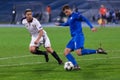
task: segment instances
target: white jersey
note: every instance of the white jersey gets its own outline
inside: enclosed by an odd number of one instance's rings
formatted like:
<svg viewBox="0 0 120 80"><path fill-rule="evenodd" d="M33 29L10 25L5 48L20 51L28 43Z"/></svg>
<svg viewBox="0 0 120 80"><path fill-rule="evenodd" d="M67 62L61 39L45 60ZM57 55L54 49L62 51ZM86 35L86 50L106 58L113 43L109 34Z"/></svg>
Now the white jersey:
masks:
<svg viewBox="0 0 120 80"><path fill-rule="evenodd" d="M39 47L42 43L44 46L45 47L50 47L51 45L50 41L47 35L46 31L43 30L44 34L43 32L43 35L39 41L39 44L34 44L34 43L38 36L39 32L39 30L42 30L43 29L39 21L35 18L32 18L34 19L30 22L27 21L27 19L23 19L22 24L24 24L30 33L31 35L31 39L30 46L35 46Z"/></svg>
<svg viewBox="0 0 120 80"><path fill-rule="evenodd" d="M40 23L36 18L32 18L34 19L30 22L29 22L25 19L23 19L22 24L26 25L25 26L28 30L32 36L37 36L38 35L38 31L43 29ZM45 30L43 30L45 34L47 32L44 31Z"/></svg>

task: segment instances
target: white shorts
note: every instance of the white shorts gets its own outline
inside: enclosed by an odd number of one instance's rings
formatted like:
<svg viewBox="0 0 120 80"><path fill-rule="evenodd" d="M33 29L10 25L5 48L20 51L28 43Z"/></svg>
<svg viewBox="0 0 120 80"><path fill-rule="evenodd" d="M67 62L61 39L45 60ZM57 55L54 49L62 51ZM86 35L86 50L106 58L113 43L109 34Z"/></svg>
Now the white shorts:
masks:
<svg viewBox="0 0 120 80"><path fill-rule="evenodd" d="M38 47L42 45L45 47L51 47L51 44L49 39L47 35L47 33L45 33L41 38L39 42L39 44L34 44L34 43L38 36L34 36L30 37L32 38L29 46L34 46Z"/></svg>

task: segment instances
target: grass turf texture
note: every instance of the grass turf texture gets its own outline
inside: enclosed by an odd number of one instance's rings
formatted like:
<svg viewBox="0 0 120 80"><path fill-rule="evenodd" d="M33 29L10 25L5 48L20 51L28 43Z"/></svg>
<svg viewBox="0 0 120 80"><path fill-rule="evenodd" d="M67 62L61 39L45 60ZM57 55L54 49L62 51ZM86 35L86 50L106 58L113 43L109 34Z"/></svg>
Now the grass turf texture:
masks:
<svg viewBox="0 0 120 80"><path fill-rule="evenodd" d="M96 49L99 47L99 43L102 43L102 47L108 51L108 55L98 55L100 54L81 56L77 56L74 52L73 54L78 62L79 65L81 66L82 70L76 71L66 71L63 69L63 65L58 65L54 58L49 54L50 60L48 63L46 63L43 56L35 56L29 53L28 49L29 41L30 43L30 38L29 34L25 28L19 28L15 27L17 28L0 28L0 80L119 80L120 78L119 74L120 72L120 49L119 51L120 45L120 36L119 38L120 32L120 27L114 27L100 28L97 30L99 31L94 33L90 31L90 29L85 27L83 30L85 34L86 39L85 43L85 47L88 48ZM52 44L52 46L58 53L64 62L67 61L63 54L63 53L65 46L69 40L70 39L69 30L68 28L54 27L50 28L44 28L47 32ZM44 50L43 48L40 49Z"/></svg>

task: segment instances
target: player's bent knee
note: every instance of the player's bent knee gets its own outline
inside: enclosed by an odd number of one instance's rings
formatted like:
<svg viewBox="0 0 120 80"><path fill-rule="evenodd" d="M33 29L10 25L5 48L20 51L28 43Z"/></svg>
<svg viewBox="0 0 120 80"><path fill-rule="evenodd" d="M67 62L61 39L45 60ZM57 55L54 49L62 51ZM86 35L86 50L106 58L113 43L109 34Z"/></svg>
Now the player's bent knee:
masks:
<svg viewBox="0 0 120 80"><path fill-rule="evenodd" d="M67 48L64 50L64 54L65 56L71 52L71 50Z"/></svg>
<svg viewBox="0 0 120 80"><path fill-rule="evenodd" d="M79 56L82 56L81 52L76 54Z"/></svg>
<svg viewBox="0 0 120 80"><path fill-rule="evenodd" d="M47 52L52 53L53 53L53 49L50 47L48 47L46 48Z"/></svg>
<svg viewBox="0 0 120 80"><path fill-rule="evenodd" d="M82 56L81 49L77 50L76 52L78 56Z"/></svg>
<svg viewBox="0 0 120 80"><path fill-rule="evenodd" d="M70 54L65 52L64 53L65 57L67 54Z"/></svg>
<svg viewBox="0 0 120 80"><path fill-rule="evenodd" d="M34 50L30 50L30 52L34 54L36 52Z"/></svg>
<svg viewBox="0 0 120 80"><path fill-rule="evenodd" d="M36 52L36 48L32 47L29 49L30 52L34 54Z"/></svg>

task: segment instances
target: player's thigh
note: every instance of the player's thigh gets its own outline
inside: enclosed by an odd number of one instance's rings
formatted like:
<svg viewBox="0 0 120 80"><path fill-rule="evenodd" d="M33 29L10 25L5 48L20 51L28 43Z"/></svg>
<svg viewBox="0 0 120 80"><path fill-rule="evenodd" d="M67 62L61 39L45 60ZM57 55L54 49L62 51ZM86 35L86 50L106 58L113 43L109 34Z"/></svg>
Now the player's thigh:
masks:
<svg viewBox="0 0 120 80"><path fill-rule="evenodd" d="M36 37L32 37L32 38L29 45L29 51L33 53L34 53L39 46L41 44L36 44L34 43L36 39Z"/></svg>
<svg viewBox="0 0 120 80"><path fill-rule="evenodd" d="M45 48L50 47L51 47L51 43L49 38L46 33L45 36L43 38L43 44Z"/></svg>
<svg viewBox="0 0 120 80"><path fill-rule="evenodd" d="M39 47L40 43L38 44L36 44L34 43L37 38L38 37L31 37L31 40L29 46L34 46Z"/></svg>
<svg viewBox="0 0 120 80"><path fill-rule="evenodd" d="M75 50L84 48L84 36L77 36L76 38L75 36L74 44L75 46Z"/></svg>
<svg viewBox="0 0 120 80"><path fill-rule="evenodd" d="M73 50L74 50L75 46L74 48L74 38L72 38L68 43L66 47L67 48Z"/></svg>

